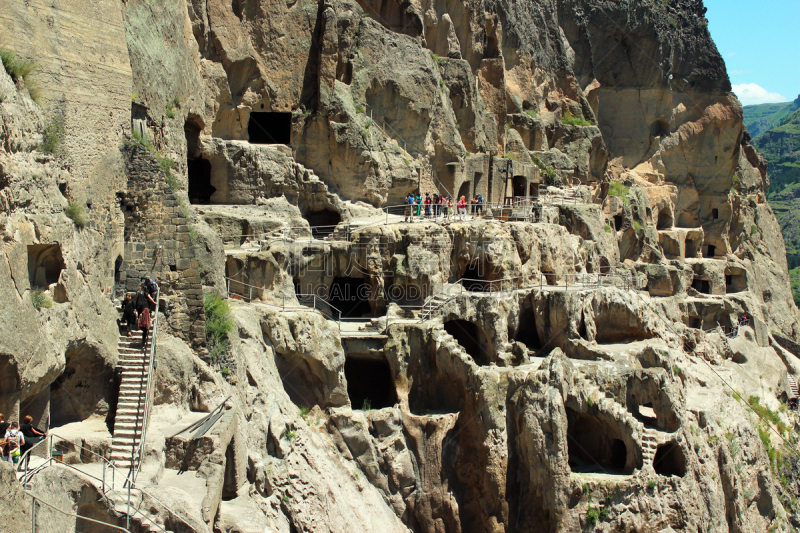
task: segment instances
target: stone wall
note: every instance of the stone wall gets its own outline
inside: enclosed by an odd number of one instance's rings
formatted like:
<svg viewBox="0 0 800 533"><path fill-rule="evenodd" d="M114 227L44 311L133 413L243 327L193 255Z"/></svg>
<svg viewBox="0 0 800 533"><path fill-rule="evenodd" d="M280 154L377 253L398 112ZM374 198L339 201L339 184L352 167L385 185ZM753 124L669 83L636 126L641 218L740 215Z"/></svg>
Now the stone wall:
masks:
<svg viewBox="0 0 800 533"><path fill-rule="evenodd" d="M138 289L141 278L149 274L156 279L161 291L160 303L169 327L175 335L190 342L195 349L205 346L205 322L201 279L187 216L188 212L168 184L162 171L153 155L138 144L123 148L127 163L128 181L127 193L120 193L125 220L123 261L120 268L119 283L127 291L132 292Z"/></svg>

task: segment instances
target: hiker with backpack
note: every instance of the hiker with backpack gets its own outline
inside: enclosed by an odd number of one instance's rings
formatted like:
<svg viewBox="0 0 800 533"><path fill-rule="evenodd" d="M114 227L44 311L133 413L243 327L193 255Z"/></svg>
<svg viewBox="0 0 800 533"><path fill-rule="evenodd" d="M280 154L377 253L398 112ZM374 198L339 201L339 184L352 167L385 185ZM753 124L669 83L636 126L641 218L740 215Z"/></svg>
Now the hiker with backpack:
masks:
<svg viewBox="0 0 800 533"><path fill-rule="evenodd" d="M157 304L156 299L158 296L158 286L156 282L147 275L145 278L145 287L147 291L148 297L148 305L150 308L151 313L155 312L156 304Z"/></svg>
<svg viewBox="0 0 800 533"><path fill-rule="evenodd" d="M19 460L22 445L26 443L23 435L19 429L19 422L13 422L5 434L5 441L3 451L3 459L4 459L13 464L17 463Z"/></svg>

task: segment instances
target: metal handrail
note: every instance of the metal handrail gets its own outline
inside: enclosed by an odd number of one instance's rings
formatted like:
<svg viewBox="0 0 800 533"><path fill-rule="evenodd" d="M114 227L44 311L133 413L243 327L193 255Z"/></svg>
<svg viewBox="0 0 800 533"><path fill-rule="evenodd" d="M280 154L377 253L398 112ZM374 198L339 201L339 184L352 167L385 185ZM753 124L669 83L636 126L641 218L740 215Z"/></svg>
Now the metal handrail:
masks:
<svg viewBox="0 0 800 533"><path fill-rule="evenodd" d="M42 504L53 510L66 516L72 517L94 523L109 528L127 533L131 533L129 529L128 529L105 522L83 516L62 510L36 496L27 490L24 490L24 494L31 497L32 501L31 513L32 533L36 533L36 503Z"/></svg>
<svg viewBox="0 0 800 533"><path fill-rule="evenodd" d="M260 291L269 291L273 294L282 298L282 305L274 304L266 302L259 302L264 305L274 307L284 310L292 308L294 306L286 306L287 297L290 301L294 300L298 301L299 307L309 308L310 307L321 314L326 319L337 322L338 327L341 331L342 312L337 308L320 297L314 294L295 294L291 295L283 292L255 286L226 276L227 295L229 299L233 293L244 299L245 295L240 295L231 290L231 283L237 283L249 289L248 303L252 303L253 299L253 289ZM312 305L303 305L301 301L310 299Z"/></svg>
<svg viewBox="0 0 800 533"><path fill-rule="evenodd" d="M100 459L103 466L103 478L101 479L80 470L66 463L57 463L73 469L86 476L101 482L103 492L110 491L124 499L124 496L113 488L116 472L120 470L114 464L105 457L82 445L79 445L81 452L86 452ZM134 481L126 478L125 484L128 489L127 503L130 511L130 489L138 490L149 498L156 502L166 511L190 528L195 528L185 520L177 513L153 495L137 485ZM50 455L44 463L29 473L26 482L30 480L30 477L45 467L51 465L53 461L52 452L52 440L56 438L74 445L74 442L59 435L51 432L48 436L50 440ZM110 467L112 471L112 483L110 488L106 482L106 467ZM143 516L148 520L152 520L144 514ZM120 478L123 479L123 475L120 471ZM165 530L156 524L161 530Z"/></svg>
<svg viewBox="0 0 800 533"><path fill-rule="evenodd" d="M134 482L138 473L143 459L150 402L150 396L152 388L152 377L153 365L156 348L156 339L158 327L158 316L160 300L160 287L158 287L156 294L156 304L154 314L152 332L150 339L149 361L147 371L144 404L144 412L142 415L142 382L144 379L140 381L140 392L137 407L137 413L134 428L134 439L131 445L131 461L127 478L130 483ZM137 428L139 427L140 415L142 422L139 443L137 447L135 437ZM142 365L142 378L146 378L144 374L145 369Z"/></svg>

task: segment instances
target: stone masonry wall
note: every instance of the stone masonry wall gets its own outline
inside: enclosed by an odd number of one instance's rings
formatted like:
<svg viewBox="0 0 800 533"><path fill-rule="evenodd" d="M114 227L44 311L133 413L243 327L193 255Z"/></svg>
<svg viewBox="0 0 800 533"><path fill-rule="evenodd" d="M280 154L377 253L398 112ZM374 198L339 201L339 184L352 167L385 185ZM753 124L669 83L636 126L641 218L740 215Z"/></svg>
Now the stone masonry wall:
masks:
<svg viewBox="0 0 800 533"><path fill-rule="evenodd" d="M153 155L140 146L134 145L123 148L127 161L128 183L127 192L121 194L121 203L125 219L123 262L120 269L120 282L128 292L137 291L141 278L147 275L155 276L161 291L161 307L167 319L166 323L175 335L190 342L195 349L202 349L205 344L205 323L202 286L188 221L180 202L168 184L162 171Z"/></svg>

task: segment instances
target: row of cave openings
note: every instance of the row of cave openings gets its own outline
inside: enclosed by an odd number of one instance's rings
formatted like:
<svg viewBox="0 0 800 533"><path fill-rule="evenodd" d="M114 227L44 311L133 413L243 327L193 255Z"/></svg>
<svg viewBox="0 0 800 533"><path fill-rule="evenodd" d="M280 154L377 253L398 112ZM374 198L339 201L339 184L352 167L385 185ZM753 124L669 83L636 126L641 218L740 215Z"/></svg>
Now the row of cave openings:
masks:
<svg viewBox="0 0 800 533"><path fill-rule="evenodd" d="M185 123L184 127L187 149L188 196L192 204L212 204L212 197L216 190L211 181L212 173L212 165L211 161L203 157L199 140L203 126L198 116L190 115ZM289 145L291 143L292 113L286 112L276 112L252 111L249 116L247 129L249 142L255 144ZM265 105L261 104L262 110Z"/></svg>

